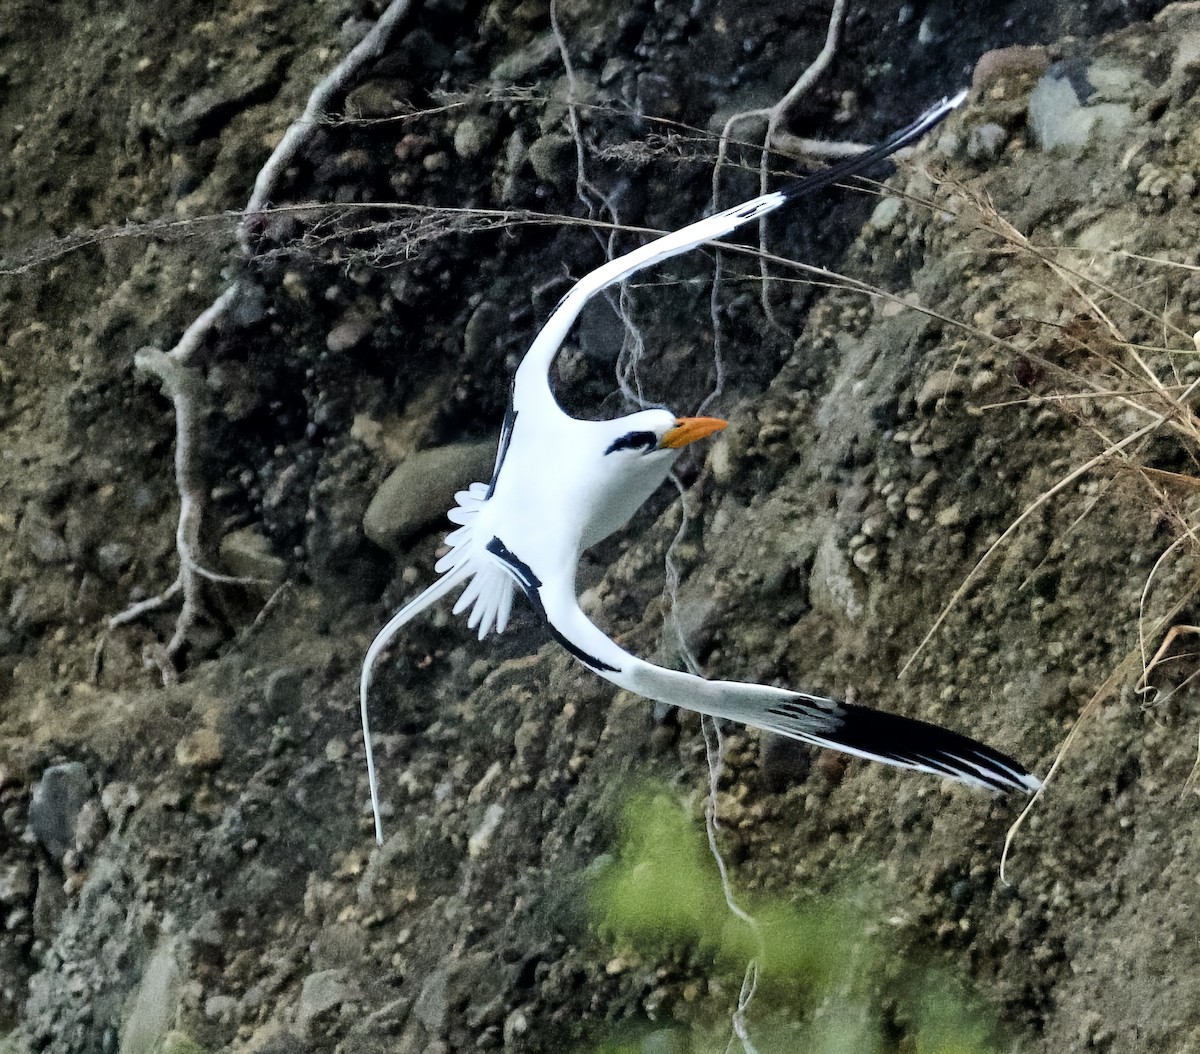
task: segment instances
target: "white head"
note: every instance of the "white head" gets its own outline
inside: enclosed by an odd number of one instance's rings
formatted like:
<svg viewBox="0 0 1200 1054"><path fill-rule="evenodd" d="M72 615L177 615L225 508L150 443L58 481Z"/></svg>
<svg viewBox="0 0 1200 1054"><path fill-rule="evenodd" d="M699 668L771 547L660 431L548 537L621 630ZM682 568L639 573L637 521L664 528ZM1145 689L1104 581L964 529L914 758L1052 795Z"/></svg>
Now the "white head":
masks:
<svg viewBox="0 0 1200 1054"><path fill-rule="evenodd" d="M726 427L727 421L715 418L680 418L664 408L638 412L615 420L588 425L594 442L590 471L577 477L586 493L579 504L590 512L583 532L584 547L589 546L624 524L649 496L666 478L683 447Z"/></svg>
<svg viewBox="0 0 1200 1054"><path fill-rule="evenodd" d="M667 466L662 469L664 475L683 447L726 427L727 422L721 419L705 417L679 418L669 411L661 408L646 410L604 423L607 441L603 456L606 460L606 468L639 472L648 466Z"/></svg>

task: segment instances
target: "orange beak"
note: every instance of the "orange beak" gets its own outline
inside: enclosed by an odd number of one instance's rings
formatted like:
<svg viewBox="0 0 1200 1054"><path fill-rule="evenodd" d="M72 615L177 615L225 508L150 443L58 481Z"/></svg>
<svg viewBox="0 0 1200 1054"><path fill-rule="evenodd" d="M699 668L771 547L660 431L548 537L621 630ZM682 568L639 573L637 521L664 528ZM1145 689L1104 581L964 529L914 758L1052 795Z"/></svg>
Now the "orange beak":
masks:
<svg viewBox="0 0 1200 1054"><path fill-rule="evenodd" d="M665 433L661 441L661 447L679 448L706 437L727 427L728 422L722 419L709 417L678 418L674 427Z"/></svg>

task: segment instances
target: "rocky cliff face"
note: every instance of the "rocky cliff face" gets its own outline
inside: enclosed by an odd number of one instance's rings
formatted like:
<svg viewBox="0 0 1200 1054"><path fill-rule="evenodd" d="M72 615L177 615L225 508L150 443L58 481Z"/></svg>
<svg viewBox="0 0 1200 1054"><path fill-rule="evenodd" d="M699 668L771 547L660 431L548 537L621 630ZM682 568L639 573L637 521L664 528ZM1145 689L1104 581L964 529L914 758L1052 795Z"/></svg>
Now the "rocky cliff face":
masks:
<svg viewBox="0 0 1200 1054"><path fill-rule="evenodd" d="M731 114L775 103L822 47L828 11L774 4L560 8L557 38L543 4L435 2L414 9L395 44L290 169L244 260L228 215L316 82L378 13L363 6L211 5L199 14L148 6L116 16L81 5L11 5L0 17L5 112L0 481L0 1026L12 1051L589 1049L629 1024L641 1050L693 1050L733 1012L741 970L700 947L626 948L594 920L595 883L618 852L628 795L648 781L698 813L709 780L698 723L613 691L563 654L528 617L483 646L445 610L408 626L380 671L375 698L389 842L372 843L355 700L358 661L377 626L432 578L446 495L486 464L515 362L569 282L644 235L567 223L568 216L655 230L680 226L709 206L718 136ZM913 962L960 980L1019 1050L1180 1051L1200 1044L1194 832L1196 727L1189 635L1179 633L1144 685L1143 672L1171 627L1194 624L1197 271L1199 12L1192 3L970 14L937 3L850 9L836 61L782 123L790 135L874 140L974 75L972 98L877 195L841 191L771 221L766 287L756 257L726 253L715 297L711 253L678 260L590 311L562 354L557 389L573 413L619 413L624 389L689 413L706 400L732 427L682 469L684 500L666 487L624 533L592 554L581 575L588 611L632 651L677 665L681 638L708 672L839 695L962 729L1047 772L1082 710L1088 715L997 874L1015 804L730 730L719 797L722 847L741 897L794 910L860 891L841 957L883 932L888 954L856 982L882 1049L913 1050L923 1026L897 994ZM167 346L236 277L240 292L193 367L204 394L196 427L205 561L258 585L204 584L200 615L170 657L177 605L107 629L108 618L165 588L176 575L172 404L132 369L138 347ZM823 1012L773 993L750 1010L751 1033L788 1050ZM742 122L721 173L722 204L754 195L763 122ZM662 592L668 550L680 585Z"/></svg>

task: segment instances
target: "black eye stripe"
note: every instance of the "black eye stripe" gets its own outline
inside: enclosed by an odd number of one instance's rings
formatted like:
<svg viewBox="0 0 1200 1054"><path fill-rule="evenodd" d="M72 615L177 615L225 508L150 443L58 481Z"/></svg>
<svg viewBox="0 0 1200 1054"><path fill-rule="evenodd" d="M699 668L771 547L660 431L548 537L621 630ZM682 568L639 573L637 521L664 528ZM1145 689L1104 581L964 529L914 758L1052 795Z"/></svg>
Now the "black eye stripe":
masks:
<svg viewBox="0 0 1200 1054"><path fill-rule="evenodd" d="M643 448L647 451L657 446L658 440L654 433L647 431L633 431L615 440L606 451L606 455L621 450Z"/></svg>

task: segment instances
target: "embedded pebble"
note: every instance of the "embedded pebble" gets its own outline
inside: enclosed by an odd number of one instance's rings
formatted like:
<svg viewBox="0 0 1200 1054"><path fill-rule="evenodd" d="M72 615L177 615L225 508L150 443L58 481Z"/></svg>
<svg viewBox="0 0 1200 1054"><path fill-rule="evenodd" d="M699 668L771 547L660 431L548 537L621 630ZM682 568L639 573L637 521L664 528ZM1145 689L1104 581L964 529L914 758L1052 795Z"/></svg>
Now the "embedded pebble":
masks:
<svg viewBox="0 0 1200 1054"><path fill-rule="evenodd" d="M270 584L276 584L285 580L287 567L286 562L272 552L270 542L262 534L247 526L231 532L223 537L219 544L219 552L223 564L233 575Z"/></svg>
<svg viewBox="0 0 1200 1054"><path fill-rule="evenodd" d="M31 555L39 562L45 564L65 563L69 558L69 550L67 544L60 531L38 513L30 511L24 516L21 522L19 533Z"/></svg>
<svg viewBox="0 0 1200 1054"><path fill-rule="evenodd" d="M280 716L295 711L301 703L303 682L303 673L292 667L282 667L273 671L267 678L264 688L264 701L270 716Z"/></svg>
<svg viewBox="0 0 1200 1054"><path fill-rule="evenodd" d="M65 853L75 845L77 823L84 804L92 794L92 782L85 766L77 761L52 766L45 771L33 790L29 807L29 828L38 841L55 860L61 861Z"/></svg>
<svg viewBox="0 0 1200 1054"><path fill-rule="evenodd" d="M359 312L347 312L326 335L326 346L329 351L339 353L353 349L369 337L374 327L374 321Z"/></svg>
<svg viewBox="0 0 1200 1054"><path fill-rule="evenodd" d="M297 1022L305 1030L316 1017L340 1005L354 996L354 990L346 979L346 971L342 969L332 969L315 972L309 975L303 981L296 1018Z"/></svg>
<svg viewBox="0 0 1200 1054"><path fill-rule="evenodd" d="M994 122L989 122L972 128L968 136L967 149L968 156L976 160L995 160L1002 154L1008 138L1007 133L1002 126Z"/></svg>
<svg viewBox="0 0 1200 1054"><path fill-rule="evenodd" d="M182 737L177 743L175 753L176 762L182 767L203 770L214 768L223 761L223 749L220 735L214 729L202 727Z"/></svg>
<svg viewBox="0 0 1200 1054"><path fill-rule="evenodd" d="M495 123L480 116L468 116L459 123L454 136L454 151L460 158L471 159L482 153L490 144L495 136L496 128Z"/></svg>
<svg viewBox="0 0 1200 1054"><path fill-rule="evenodd" d="M538 179L546 183L555 184L563 178L573 160L575 147L571 136L559 133L551 133L541 137L531 144L528 151L528 159Z"/></svg>
<svg viewBox="0 0 1200 1054"><path fill-rule="evenodd" d="M856 567L865 573L871 570L877 562L879 554L879 549L876 545L868 543L855 550L851 558Z"/></svg>

